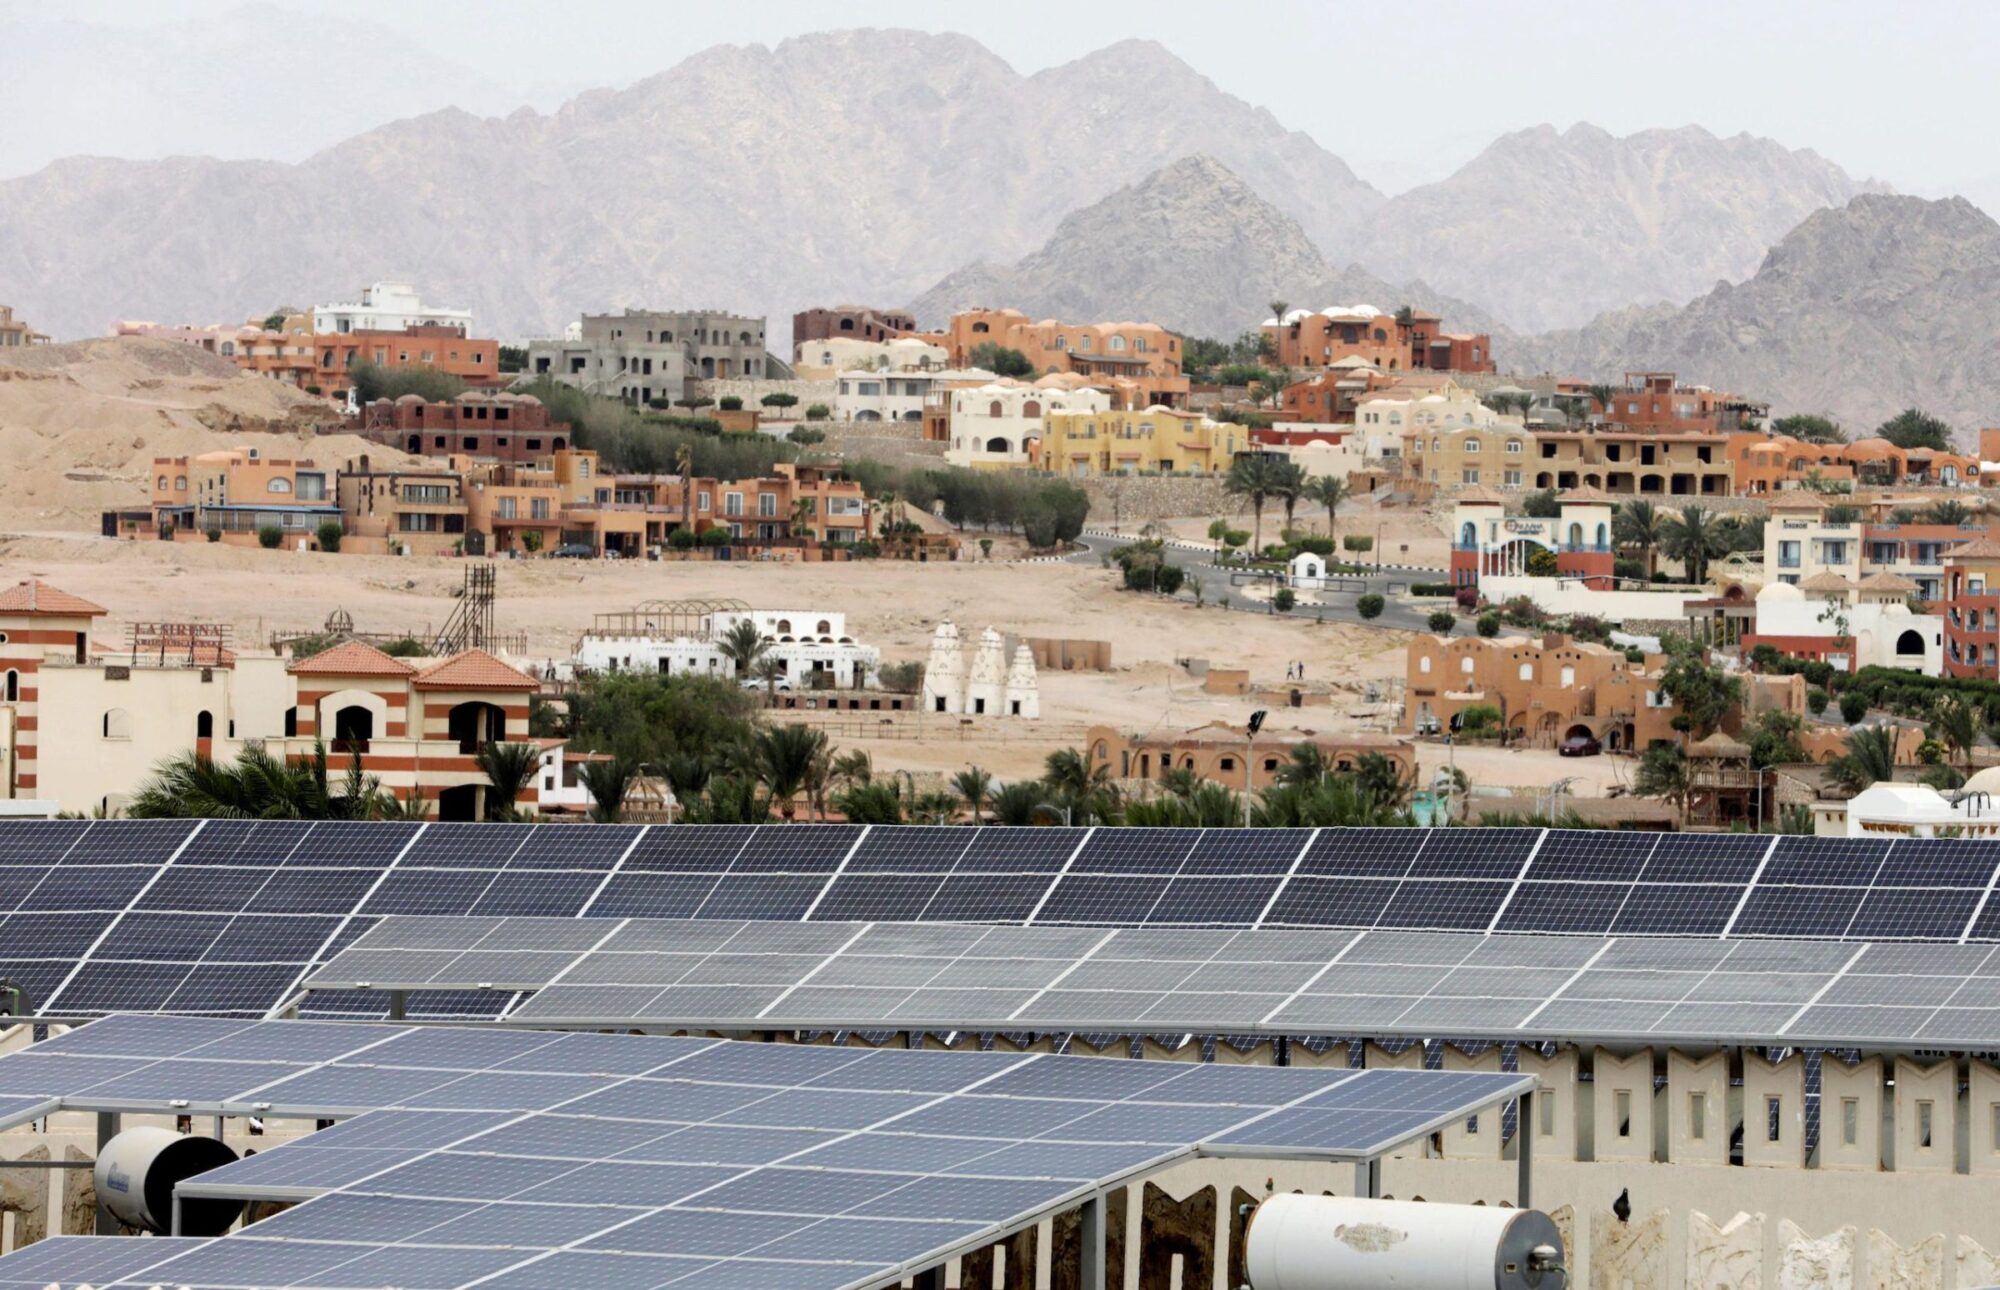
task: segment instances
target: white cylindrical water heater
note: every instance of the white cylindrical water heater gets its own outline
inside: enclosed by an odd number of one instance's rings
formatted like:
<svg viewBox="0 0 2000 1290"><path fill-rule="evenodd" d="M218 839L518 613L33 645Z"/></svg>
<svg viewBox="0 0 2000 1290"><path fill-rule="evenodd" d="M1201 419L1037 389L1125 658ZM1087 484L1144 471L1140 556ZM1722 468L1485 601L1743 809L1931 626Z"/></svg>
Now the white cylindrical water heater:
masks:
<svg viewBox="0 0 2000 1290"><path fill-rule="evenodd" d="M1567 1284L1560 1234L1548 1216L1536 1210L1281 1193L1264 1199L1255 1209L1246 1232L1246 1270L1253 1290L1562 1290Z"/></svg>
<svg viewBox="0 0 2000 1290"><path fill-rule="evenodd" d="M97 1195L111 1213L126 1225L157 1233L172 1231L174 1187L180 1182L237 1160L237 1153L223 1142L207 1137L180 1134L164 1128L147 1126L128 1129L116 1135L99 1151L94 1168ZM242 1201L188 1198L182 1202L180 1234L186 1236L216 1236L226 1232L242 1210Z"/></svg>

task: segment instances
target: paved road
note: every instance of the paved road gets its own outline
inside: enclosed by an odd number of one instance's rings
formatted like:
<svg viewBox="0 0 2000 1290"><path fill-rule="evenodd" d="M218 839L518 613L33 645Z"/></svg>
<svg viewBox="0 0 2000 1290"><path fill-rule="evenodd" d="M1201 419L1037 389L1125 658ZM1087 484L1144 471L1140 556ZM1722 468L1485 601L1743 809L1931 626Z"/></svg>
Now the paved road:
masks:
<svg viewBox="0 0 2000 1290"><path fill-rule="evenodd" d="M1362 586L1387 598L1389 585L1444 580L1444 572L1387 570L1356 580L1353 590L1333 590L1316 593L1326 603L1296 607L1289 616L1307 621L1327 620L1427 632L1429 608L1414 608L1389 597L1381 615L1372 620L1363 620L1355 607ZM1205 602L1225 604L1230 609L1269 615L1273 612L1268 603L1241 594L1246 589L1232 584L1233 572L1209 566L1213 553L1169 544L1163 548L1167 561L1202 580ZM1085 549L1067 558L1073 563L1097 566L1106 554L1134 539L1119 539L1086 532L1079 540Z"/></svg>

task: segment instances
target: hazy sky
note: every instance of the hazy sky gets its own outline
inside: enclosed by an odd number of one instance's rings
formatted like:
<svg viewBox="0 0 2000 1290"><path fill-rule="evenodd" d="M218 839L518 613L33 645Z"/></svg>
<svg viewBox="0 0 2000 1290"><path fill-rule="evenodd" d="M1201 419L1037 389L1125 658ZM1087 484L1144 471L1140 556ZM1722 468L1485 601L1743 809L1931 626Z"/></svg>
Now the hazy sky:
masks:
<svg viewBox="0 0 2000 1290"><path fill-rule="evenodd" d="M1250 7L1166 0L1143 6L1062 3L940 4L933 0L754 0L723 3L677 0L278 0L262 7L269 61L244 71L246 86L299 72L304 59L317 77L373 55L377 27L401 35L410 54L456 65L448 77L405 77L397 88L372 91L336 119L374 124L444 106L444 91L485 112L523 102L547 111L579 88L628 85L714 43L771 43L803 32L864 25L964 31L1027 73L1130 36L1158 40L1234 95L1269 109L1389 192L1445 175L1505 129L1587 120L1617 133L1694 123L1724 135L1745 131L1816 150L1849 170L1922 195L2000 196L2000 157L1987 140L2000 57L2000 4L1973 0L1923 0L1891 6L1847 0L1698 0L1669 4L1571 0L1439 1L1412 7L1276 0ZM178 106L193 123L212 113L213 130L175 124L172 146L146 131L142 106L125 102L117 60L80 58L46 94L73 117L59 135L64 147L113 155L155 155L164 150L294 158L327 143L298 122L327 115L301 103L288 139L260 143L244 130L254 114L282 125L286 110L250 114L226 85ZM155 25L227 27L243 16L239 5L191 0L12 0L0 5L0 80L25 70L4 53L8 31L55 39L74 51L103 36L75 23L141 34ZM44 161L27 135L0 139L0 174ZM7 131L36 131L35 103L15 101ZM321 36L345 29L356 35L329 50Z"/></svg>

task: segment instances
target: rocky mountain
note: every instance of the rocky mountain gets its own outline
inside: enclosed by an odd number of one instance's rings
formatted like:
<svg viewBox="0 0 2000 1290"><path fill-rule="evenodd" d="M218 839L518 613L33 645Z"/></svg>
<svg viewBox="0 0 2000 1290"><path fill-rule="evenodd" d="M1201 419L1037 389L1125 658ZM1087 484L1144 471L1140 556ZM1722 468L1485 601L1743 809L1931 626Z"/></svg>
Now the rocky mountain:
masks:
<svg viewBox="0 0 2000 1290"><path fill-rule="evenodd" d="M1772 248L1753 277L1739 284L1724 282L1684 307L1656 306L1608 313L1580 329L1523 340L1509 350L1512 367L1610 379L1627 369L1673 369L1688 379L1774 401L1774 413L1816 412L1836 417L1854 433L1866 432L1905 406L1919 405L1952 423L1967 447L1977 427L2000 420L2000 268L2000 225L1962 197L1936 201L1889 195L1861 195L1840 209L1815 212Z"/></svg>
<svg viewBox="0 0 2000 1290"><path fill-rule="evenodd" d="M1483 330L1491 321L1482 311L1434 292L1422 283L1394 287L1355 265L1341 271L1329 263L1300 226L1212 156L1187 157L1066 217L1045 244L1011 265L978 262L945 277L910 306L922 325L937 325L958 309L979 305L1016 307L1033 316L1083 320L1144 319L1193 335L1227 338L1259 325L1276 298L1306 309L1365 300L1388 310L1402 304L1435 310L1454 326Z"/></svg>
<svg viewBox="0 0 2000 1290"><path fill-rule="evenodd" d="M1684 302L1721 279L1739 280L1753 271L1769 247L1815 210L1843 205L1860 192L1885 191L1882 185L1856 180L1817 154L1746 135L1722 139L1698 127L1645 131L1621 138L1581 123L1563 132L1548 125L1504 135L1449 178L1405 192L1379 207L1341 252L1391 277L1421 277L1445 291L1481 301L1521 331L1579 326L1604 310L1639 304Z"/></svg>
<svg viewBox="0 0 2000 1290"><path fill-rule="evenodd" d="M764 46L718 46L625 90L588 92L546 117L525 109L499 119L446 110L372 130L293 165L179 157L145 163L74 157L0 186L0 297L60 337L99 333L114 316L201 321L239 318L277 302L334 298L381 277L408 276L434 301L471 307L480 331L510 336L552 332L579 312L633 305L725 307L769 313L778 333L793 310L818 301L903 299L977 257L1016 257L1045 239L1064 215L1196 149L1217 157L1323 241L1364 217L1384 200L1328 151L1209 82L1157 44L1130 40L1025 78L968 37L868 29L813 35Z"/></svg>

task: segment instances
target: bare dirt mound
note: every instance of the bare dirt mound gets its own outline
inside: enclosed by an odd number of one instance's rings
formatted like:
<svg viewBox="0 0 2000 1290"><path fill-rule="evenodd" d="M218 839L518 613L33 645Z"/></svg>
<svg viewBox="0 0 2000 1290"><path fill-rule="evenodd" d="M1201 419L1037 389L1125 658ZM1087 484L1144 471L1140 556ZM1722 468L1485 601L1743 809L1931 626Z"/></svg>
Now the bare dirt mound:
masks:
<svg viewBox="0 0 2000 1290"><path fill-rule="evenodd" d="M7 352L0 360L0 527L31 530L94 529L101 511L145 505L152 458L206 452L247 440L272 455L341 460L366 449L360 441L347 436L319 437L315 428L340 424L334 404L239 369L229 361L171 341L131 338L104 338Z"/></svg>

